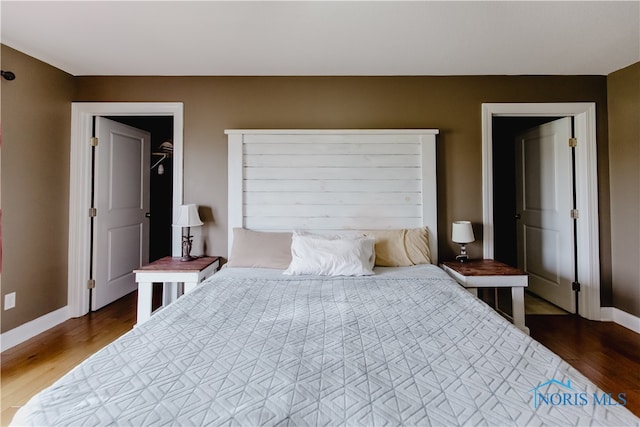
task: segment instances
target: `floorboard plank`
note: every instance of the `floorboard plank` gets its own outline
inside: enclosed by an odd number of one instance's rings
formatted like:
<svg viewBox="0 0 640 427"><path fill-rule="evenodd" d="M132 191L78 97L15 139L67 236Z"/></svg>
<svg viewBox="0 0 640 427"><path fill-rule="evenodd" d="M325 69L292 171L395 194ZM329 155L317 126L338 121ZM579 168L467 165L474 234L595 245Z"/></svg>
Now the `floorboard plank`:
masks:
<svg viewBox="0 0 640 427"><path fill-rule="evenodd" d="M564 359L604 391L615 396L619 393L625 393L627 398L626 408L640 417L640 335L624 327L611 322L590 321L575 315L527 315L526 320L531 336Z"/></svg>

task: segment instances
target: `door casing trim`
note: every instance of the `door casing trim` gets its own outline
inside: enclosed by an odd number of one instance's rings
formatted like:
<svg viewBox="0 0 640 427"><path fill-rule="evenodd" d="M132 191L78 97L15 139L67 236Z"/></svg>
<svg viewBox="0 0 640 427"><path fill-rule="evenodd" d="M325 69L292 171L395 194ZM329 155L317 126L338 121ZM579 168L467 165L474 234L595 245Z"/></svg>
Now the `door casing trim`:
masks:
<svg viewBox="0 0 640 427"><path fill-rule="evenodd" d="M578 273L581 290L579 294L579 315L591 320L601 320L600 299L600 269L597 158L596 131L596 103L483 103L482 108L483 218L483 257L494 258L493 193L493 139L492 118L499 116L504 117L553 116L574 118L575 136L579 141L576 150L576 177L577 207L580 216L577 222L578 246Z"/></svg>
<svg viewBox="0 0 640 427"><path fill-rule="evenodd" d="M69 212L68 275L68 310L70 317L79 317L89 312L89 291L87 287L90 264L90 238L91 224L88 212L90 207L91 195L91 148L89 140L92 135L92 122L94 116L173 116L173 216L177 215L178 208L183 199L183 103L178 102L168 103L164 102L134 103L102 102L73 102L71 116L70 179ZM172 255L181 254L180 237L180 229L174 228L172 232Z"/></svg>

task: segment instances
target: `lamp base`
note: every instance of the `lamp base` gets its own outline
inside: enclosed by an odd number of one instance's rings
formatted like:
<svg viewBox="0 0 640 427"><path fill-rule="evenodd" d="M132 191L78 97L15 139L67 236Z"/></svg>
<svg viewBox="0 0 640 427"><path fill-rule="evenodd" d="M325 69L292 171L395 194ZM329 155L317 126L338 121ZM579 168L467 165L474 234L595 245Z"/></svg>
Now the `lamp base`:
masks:
<svg viewBox="0 0 640 427"><path fill-rule="evenodd" d="M461 244L460 245L460 254L456 256L456 261L461 262L467 262L469 259L466 250L466 245L467 244L463 243Z"/></svg>
<svg viewBox="0 0 640 427"><path fill-rule="evenodd" d="M182 236L182 257L180 261L185 262L191 261L195 259L195 257L190 256L190 252L192 247L192 238L189 234L189 227L187 227L187 234Z"/></svg>
<svg viewBox="0 0 640 427"><path fill-rule="evenodd" d="M456 261L464 263L469 261L468 255L464 254L462 254L457 256L456 257Z"/></svg>

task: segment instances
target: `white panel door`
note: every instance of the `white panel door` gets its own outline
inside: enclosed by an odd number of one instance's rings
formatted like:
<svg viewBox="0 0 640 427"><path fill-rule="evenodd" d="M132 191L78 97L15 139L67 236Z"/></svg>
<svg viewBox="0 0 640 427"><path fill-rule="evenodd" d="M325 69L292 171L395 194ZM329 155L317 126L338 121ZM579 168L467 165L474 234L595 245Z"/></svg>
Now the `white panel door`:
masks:
<svg viewBox="0 0 640 427"><path fill-rule="evenodd" d="M145 214L149 212L150 140L150 133L107 119L99 117L96 120L96 134L100 140L96 149L94 173L94 205L97 209L97 215L94 221L93 274L96 284L92 294L92 310L96 310L135 290L136 286L133 270L148 262L149 252L149 221Z"/></svg>
<svg viewBox="0 0 640 427"><path fill-rule="evenodd" d="M529 274L529 290L556 305L575 314L575 300L572 284L574 277L573 221L570 215L573 204L573 178L571 152L568 142L571 135L571 118L563 118L528 130L516 138L517 197L516 208L520 218L517 225L518 257L518 266Z"/></svg>

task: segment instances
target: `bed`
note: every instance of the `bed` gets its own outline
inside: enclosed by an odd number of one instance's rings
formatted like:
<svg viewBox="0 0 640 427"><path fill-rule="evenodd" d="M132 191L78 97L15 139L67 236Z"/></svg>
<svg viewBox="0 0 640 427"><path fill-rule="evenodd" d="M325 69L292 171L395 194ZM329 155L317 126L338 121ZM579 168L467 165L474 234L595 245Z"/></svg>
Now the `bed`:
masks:
<svg viewBox="0 0 640 427"><path fill-rule="evenodd" d="M435 166L435 131L229 131L229 181L230 265L87 360L49 388L32 398L15 416L12 425L112 425L125 426L170 425L331 425L640 425L640 420L549 350L537 343L457 284L437 266ZM332 155L342 156L343 144L376 145L373 152L385 152L397 137L413 147L405 147L419 160L395 159L382 166L368 148L342 164L350 171L338 171ZM352 275L305 274L304 267L319 265L322 269L358 264L360 270ZM321 253L344 247L358 260L339 258L326 265L327 255L307 258L305 249L314 248L313 254ZM371 247L389 264L411 263L403 266L371 266ZM374 196L384 189L396 194L394 179L403 181L401 198ZM407 204L407 208L371 210L372 196L377 204ZM325 167L310 159L291 160L291 150L328 162ZM304 169L281 176L273 162ZM379 247L381 234L404 243ZM418 253L409 251L398 259L399 246L420 246ZM392 168L391 173L367 174L366 169ZM257 151L268 151L251 160L246 156ZM341 181L363 180L349 188ZM291 260L281 259L289 249ZM372 194L356 198L355 193ZM284 147L289 154L277 153Z"/></svg>

